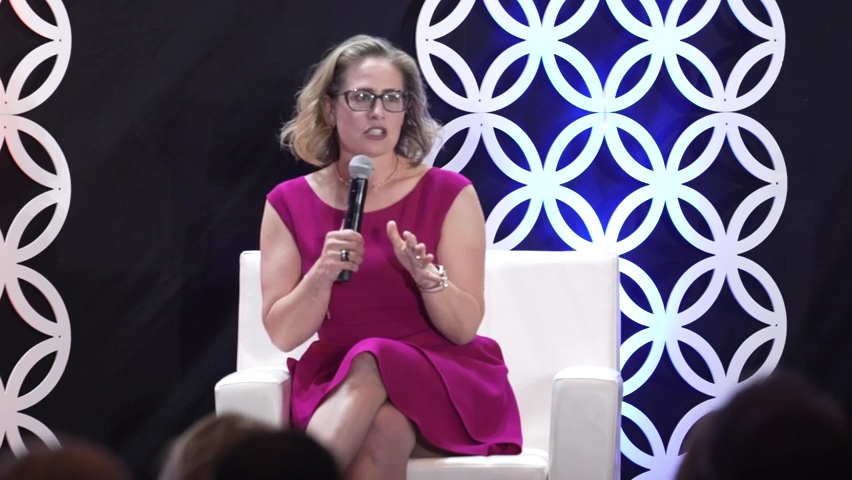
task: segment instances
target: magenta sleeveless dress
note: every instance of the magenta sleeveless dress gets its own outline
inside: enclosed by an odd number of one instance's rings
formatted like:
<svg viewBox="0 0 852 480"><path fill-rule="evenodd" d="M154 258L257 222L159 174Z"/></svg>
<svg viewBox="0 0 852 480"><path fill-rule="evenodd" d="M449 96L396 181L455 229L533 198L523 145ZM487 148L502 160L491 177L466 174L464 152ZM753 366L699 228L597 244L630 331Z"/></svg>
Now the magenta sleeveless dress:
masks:
<svg viewBox="0 0 852 480"><path fill-rule="evenodd" d="M386 233L387 221L396 220L400 232L411 231L434 254L439 241L444 218L457 195L470 182L460 174L432 167L406 197L391 206L364 214L361 231L365 241L365 255L361 266L348 283L338 283L333 286L328 315L318 332L318 338L297 361L289 358L288 365L292 378L291 419L296 428L304 429L317 408L332 389L344 379L355 355L367 351L375 357L391 403L417 426L426 441L439 448L460 455L508 455L521 453L522 439L519 410L507 377L507 371L499 345L489 338L478 336L466 345L458 346L444 338L430 323L418 289L409 275L398 261ZM345 213L326 204L317 196L303 176L280 184L268 194L268 199L292 234L300 252L303 274L308 272L320 254L328 231L340 228Z"/></svg>

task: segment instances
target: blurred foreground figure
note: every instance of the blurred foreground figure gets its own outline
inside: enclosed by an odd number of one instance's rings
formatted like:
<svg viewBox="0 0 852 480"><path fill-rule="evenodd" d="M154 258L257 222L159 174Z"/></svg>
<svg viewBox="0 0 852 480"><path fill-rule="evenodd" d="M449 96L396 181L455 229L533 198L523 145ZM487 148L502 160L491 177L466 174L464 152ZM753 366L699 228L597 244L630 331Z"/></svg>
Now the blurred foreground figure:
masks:
<svg viewBox="0 0 852 480"><path fill-rule="evenodd" d="M215 480L340 480L341 476L336 463L330 452L306 434L294 429L284 430L256 435L241 442L228 451L218 464Z"/></svg>
<svg viewBox="0 0 852 480"><path fill-rule="evenodd" d="M0 480L130 480L131 476L125 465L115 456L104 448L81 441L70 441L58 450L50 450L45 447L33 451L20 459L4 462L0 469Z"/></svg>
<svg viewBox="0 0 852 480"><path fill-rule="evenodd" d="M745 388L739 392L724 406L709 416L696 432L678 473L677 480L705 480L818 479L839 478L847 468L846 460L851 452L848 419L844 411L834 400L818 391L802 379L786 373L776 373Z"/></svg>
<svg viewBox="0 0 852 480"><path fill-rule="evenodd" d="M273 428L248 418L233 414L210 414L196 422L173 442L168 451L168 455L160 473L159 480L208 480L212 478L216 463L228 449L250 436L275 430Z"/></svg>

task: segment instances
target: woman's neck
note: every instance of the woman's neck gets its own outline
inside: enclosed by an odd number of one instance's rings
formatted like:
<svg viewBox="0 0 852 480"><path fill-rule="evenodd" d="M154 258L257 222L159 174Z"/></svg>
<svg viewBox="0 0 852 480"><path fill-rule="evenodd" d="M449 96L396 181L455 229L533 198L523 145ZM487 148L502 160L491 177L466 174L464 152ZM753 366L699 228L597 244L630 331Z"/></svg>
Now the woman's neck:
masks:
<svg viewBox="0 0 852 480"><path fill-rule="evenodd" d="M370 157L373 162L374 170L370 178L371 185L378 185L386 183L390 178L396 174L400 162L398 156L392 152L385 155L374 157ZM347 155L341 156L340 160L333 165L336 170L337 176L347 182L350 182L349 165L354 155Z"/></svg>

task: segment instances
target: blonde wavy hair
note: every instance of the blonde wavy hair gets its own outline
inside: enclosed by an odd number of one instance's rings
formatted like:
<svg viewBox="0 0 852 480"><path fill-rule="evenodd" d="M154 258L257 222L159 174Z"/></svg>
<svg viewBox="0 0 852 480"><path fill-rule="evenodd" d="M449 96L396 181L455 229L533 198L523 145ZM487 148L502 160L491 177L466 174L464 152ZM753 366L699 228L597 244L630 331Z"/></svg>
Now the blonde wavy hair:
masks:
<svg viewBox="0 0 852 480"><path fill-rule="evenodd" d="M384 39L365 35L358 35L348 39L332 49L319 64L315 66L309 80L296 96L295 115L280 129L279 140L282 147L287 149L299 159L319 167L327 166L338 160L339 146L336 130L326 116L324 104L326 97L342 90L348 68L368 58L386 59L401 72L408 97L408 105L399 140L395 148L395 153L410 160L415 165L421 163L436 141L439 125L429 114L424 84L418 66L413 58Z"/></svg>

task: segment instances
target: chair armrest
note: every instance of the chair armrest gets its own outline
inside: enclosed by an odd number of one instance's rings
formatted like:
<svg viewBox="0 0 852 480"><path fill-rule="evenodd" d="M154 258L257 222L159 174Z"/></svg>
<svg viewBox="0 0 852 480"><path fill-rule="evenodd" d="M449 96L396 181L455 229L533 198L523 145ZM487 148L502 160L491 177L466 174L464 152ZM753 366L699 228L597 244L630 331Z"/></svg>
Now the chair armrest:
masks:
<svg viewBox="0 0 852 480"><path fill-rule="evenodd" d="M215 386L215 403L217 415L228 413L237 413L273 426L283 428L289 425L289 409L291 386L290 375L285 365L281 367L268 367L247 369L230 374L219 381Z"/></svg>
<svg viewBox="0 0 852 480"><path fill-rule="evenodd" d="M619 371L602 367L570 367L560 371L554 378L551 423L549 480L618 480L620 476L620 452L622 381Z"/></svg>

